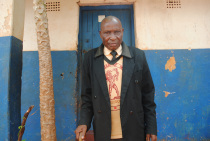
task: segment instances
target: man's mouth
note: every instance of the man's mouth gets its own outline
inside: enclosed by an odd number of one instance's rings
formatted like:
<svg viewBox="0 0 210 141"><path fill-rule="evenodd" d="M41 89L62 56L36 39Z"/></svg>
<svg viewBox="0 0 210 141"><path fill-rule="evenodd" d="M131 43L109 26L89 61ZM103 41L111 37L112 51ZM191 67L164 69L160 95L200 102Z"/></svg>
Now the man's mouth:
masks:
<svg viewBox="0 0 210 141"><path fill-rule="evenodd" d="M116 46L118 44L116 43L110 43L111 46Z"/></svg>

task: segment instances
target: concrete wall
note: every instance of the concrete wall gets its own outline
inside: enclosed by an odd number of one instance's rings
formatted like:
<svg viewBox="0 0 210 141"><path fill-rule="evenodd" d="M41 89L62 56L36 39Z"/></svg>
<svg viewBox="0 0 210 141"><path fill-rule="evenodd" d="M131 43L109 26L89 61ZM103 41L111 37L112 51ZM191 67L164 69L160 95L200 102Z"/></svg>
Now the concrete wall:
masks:
<svg viewBox="0 0 210 141"><path fill-rule="evenodd" d="M199 0L201 1L193 0L181 0L181 8L167 8L166 1L149 0L139 0L134 4L135 8L135 13L138 13L138 15L135 15L135 22L136 34L136 46L142 49L148 50L161 49L193 49L210 48L209 43L210 45L210 17L209 19L210 11L210 2L207 0Z"/></svg>
<svg viewBox="0 0 210 141"><path fill-rule="evenodd" d="M51 49L54 51L71 50L77 50L77 44L79 28L79 7L76 0L66 1L68 0L62 0L60 4L61 4L61 11L57 12L49 12L47 13L48 17L50 40ZM33 2L32 0L28 0L25 2L26 8L26 12L24 36L23 49L25 51L36 51L38 50L37 45L37 39L35 30L34 17L33 6ZM52 0L52 2L54 1L56 0ZM48 2L49 0L45 1Z"/></svg>
<svg viewBox="0 0 210 141"><path fill-rule="evenodd" d="M18 134L18 128L21 124L21 100L21 83L22 61L22 45L24 22L24 0L17 1L9 0L1 0L0 5L1 12L0 17L0 75L0 98L1 96L0 105L1 105L0 110L0 139L5 141L9 140L14 141L12 140L17 140Z"/></svg>
<svg viewBox="0 0 210 141"><path fill-rule="evenodd" d="M206 140L210 138L208 134L209 129L208 124L209 120L208 91L210 91L209 73L210 41L210 2L207 0L181 0L181 8L167 8L166 1L154 0L70 0L61 0L61 12L48 12L49 24L50 40L52 52L55 101L57 136L58 140L74 140L74 129L76 128L77 114L77 100L78 96L76 82L77 84L77 50L79 27L79 6L117 5L122 4L134 4L135 39L137 47L145 50L147 58L149 64L156 88L157 117L158 125L158 140ZM22 116L30 105L36 105L26 124L26 130L23 139L30 140L40 140L39 89L39 75L38 56L36 40L35 26L33 18L32 0L27 0L26 3L23 51L23 66L21 106Z"/></svg>

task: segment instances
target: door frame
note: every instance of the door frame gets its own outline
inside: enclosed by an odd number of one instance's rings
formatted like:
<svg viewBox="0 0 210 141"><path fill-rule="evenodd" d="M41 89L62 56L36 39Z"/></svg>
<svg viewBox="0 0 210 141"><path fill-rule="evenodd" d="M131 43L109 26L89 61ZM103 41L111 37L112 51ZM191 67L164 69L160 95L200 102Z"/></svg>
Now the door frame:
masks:
<svg viewBox="0 0 210 141"><path fill-rule="evenodd" d="M77 59L77 80L76 84L77 100L77 105L76 109L77 113L77 125L78 125L80 109L79 108L81 103L80 99L81 87L81 78L80 80L81 74L82 56L82 30L81 32L82 26L82 11L93 10L118 10L120 9L125 10L130 10L131 16L131 39L132 47L135 47L135 41L134 24L134 14L133 5L106 5L102 6L80 6L79 17L79 27L78 42Z"/></svg>

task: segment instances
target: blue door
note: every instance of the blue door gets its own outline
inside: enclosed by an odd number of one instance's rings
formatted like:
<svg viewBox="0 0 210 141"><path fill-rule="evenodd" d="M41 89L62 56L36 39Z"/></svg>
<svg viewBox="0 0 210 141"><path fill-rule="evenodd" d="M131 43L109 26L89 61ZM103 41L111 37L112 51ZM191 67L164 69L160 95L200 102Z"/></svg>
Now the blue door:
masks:
<svg viewBox="0 0 210 141"><path fill-rule="evenodd" d="M118 6L108 6L88 7L80 7L80 23L79 36L78 57L78 94L80 94L80 68L83 56L88 50L98 47L101 45L102 41L99 34L101 24L101 20L105 17L110 15L118 17L121 21L122 25L124 29L123 41L125 42L128 47L135 46L134 28L133 15L133 6L131 5L122 5ZM89 132L87 134L87 140L89 141L93 141L93 136L92 127ZM78 103L79 103L80 95L78 95ZM78 116L79 116L79 107L77 110ZM77 106L80 107L79 104Z"/></svg>

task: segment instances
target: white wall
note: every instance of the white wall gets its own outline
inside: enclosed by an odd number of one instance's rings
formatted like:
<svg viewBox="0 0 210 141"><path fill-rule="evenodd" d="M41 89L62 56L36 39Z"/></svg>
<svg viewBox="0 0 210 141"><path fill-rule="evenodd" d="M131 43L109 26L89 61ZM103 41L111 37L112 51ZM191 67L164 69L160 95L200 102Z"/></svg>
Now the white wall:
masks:
<svg viewBox="0 0 210 141"><path fill-rule="evenodd" d="M23 33L24 23L23 25L24 19L24 11L25 13L24 6L24 0L18 0L18 2L14 0L1 0L0 3L0 37L7 36L14 36L19 39L22 40L23 38Z"/></svg>
<svg viewBox="0 0 210 141"><path fill-rule="evenodd" d="M135 36L136 46L142 49L191 49L210 48L210 0L181 0L181 8L173 9L167 8L166 4L166 0L60 0L61 4L61 11L57 12L48 12L49 23L50 41L52 50L77 50L78 37L79 27L79 6L102 5L113 4L111 5L122 4L134 4L134 10ZM25 19L24 42L24 51L37 50L35 27L33 12L33 8L32 0L27 0L25 4L26 6Z"/></svg>
<svg viewBox="0 0 210 141"><path fill-rule="evenodd" d="M78 37L79 27L79 7L77 3L76 4L77 0L60 0L61 7L61 11L53 11L47 12L49 29L50 41L51 49L54 50L77 50ZM31 0L26 0L25 3L26 7L25 16L25 24L24 35L23 50L26 51L34 51L38 50L37 45L37 40L35 28L34 14L33 7L33 1ZM50 1L54 1L56 0L52 0ZM47 2L50 0L46 1Z"/></svg>
<svg viewBox="0 0 210 141"><path fill-rule="evenodd" d="M1 0L0 3L0 9L1 7L0 14L0 37L5 36L11 36L12 34L11 28L12 24L12 20L13 0Z"/></svg>
<svg viewBox="0 0 210 141"><path fill-rule="evenodd" d="M166 8L166 1L156 0L138 0L135 4L135 13L139 13L135 15L135 23L136 39L136 43L137 47L144 49L187 49L206 48L210 48L210 0L181 0L181 8L173 9Z"/></svg>

